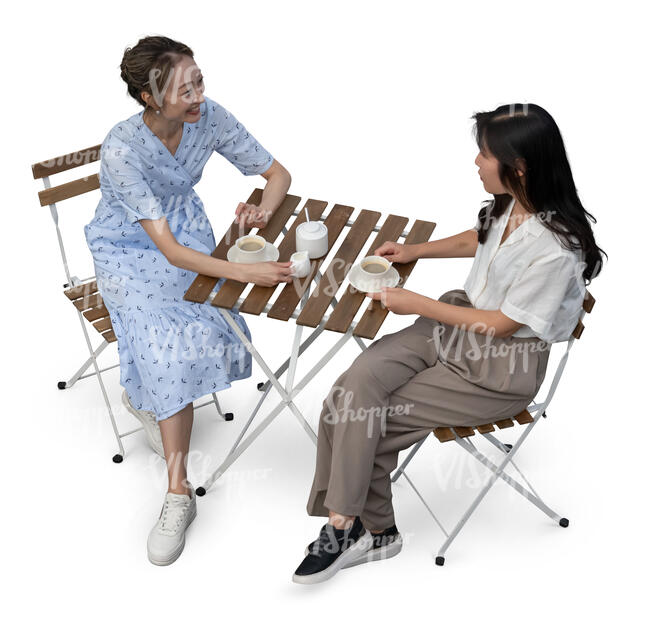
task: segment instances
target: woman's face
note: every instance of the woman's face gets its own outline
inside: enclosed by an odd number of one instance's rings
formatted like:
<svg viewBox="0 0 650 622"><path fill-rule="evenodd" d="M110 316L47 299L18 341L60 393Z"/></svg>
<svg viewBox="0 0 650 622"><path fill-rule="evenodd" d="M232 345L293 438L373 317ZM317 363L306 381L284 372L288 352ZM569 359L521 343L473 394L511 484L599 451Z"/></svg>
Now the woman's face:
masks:
<svg viewBox="0 0 650 622"><path fill-rule="evenodd" d="M155 103L159 102L162 94L162 103L159 116L171 121L175 121L193 123L198 121L200 117L199 105L205 101L203 94L205 88L202 73L192 58L184 55L174 67L168 78L167 84L163 86L162 93L157 95L154 81L153 93Z"/></svg>
<svg viewBox="0 0 650 622"><path fill-rule="evenodd" d="M479 167L478 173L482 181L486 192L496 195L510 193L508 189L502 183L499 176L499 161L489 151L485 145L479 152L475 160L475 164Z"/></svg>

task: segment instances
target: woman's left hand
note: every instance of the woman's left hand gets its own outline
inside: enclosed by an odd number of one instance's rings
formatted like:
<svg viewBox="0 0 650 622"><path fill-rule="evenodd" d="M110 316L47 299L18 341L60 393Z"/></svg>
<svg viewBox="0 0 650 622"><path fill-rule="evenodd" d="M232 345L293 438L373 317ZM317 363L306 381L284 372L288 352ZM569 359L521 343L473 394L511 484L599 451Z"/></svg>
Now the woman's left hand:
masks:
<svg viewBox="0 0 650 622"><path fill-rule="evenodd" d="M235 213L235 223L245 223L252 227L264 228L272 216L272 211L260 207L253 204L251 204L240 202L237 207Z"/></svg>
<svg viewBox="0 0 650 622"><path fill-rule="evenodd" d="M367 293L366 296L376 300L380 300L383 306L387 308L394 313L399 314L414 314L418 313L418 304L420 295L412 291L401 288L382 287L381 292Z"/></svg>

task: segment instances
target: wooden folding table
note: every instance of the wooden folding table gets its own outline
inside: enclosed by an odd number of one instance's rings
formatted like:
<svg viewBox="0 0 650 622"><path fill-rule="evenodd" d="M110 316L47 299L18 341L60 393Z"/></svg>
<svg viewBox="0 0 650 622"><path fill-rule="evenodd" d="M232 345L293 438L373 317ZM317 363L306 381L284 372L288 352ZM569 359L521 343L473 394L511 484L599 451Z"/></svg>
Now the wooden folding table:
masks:
<svg viewBox="0 0 650 622"><path fill-rule="evenodd" d="M295 231L298 225L306 220L305 208L311 220L323 220L328 230L328 254L312 260L309 276L271 287L253 285L247 296L241 297L248 284L233 280L225 280L217 292L213 291L220 279L199 274L185 293L184 300L210 304L218 308L224 318L266 374L268 381L258 384L258 389L263 393L236 441L223 462L195 492L202 497L208 489L287 406L316 444L316 435L294 402L296 396L351 337L363 349L367 348L362 339L373 340L389 312L379 301L368 300L366 295L349 285L339 300L334 297L372 232L378 232L368 250L369 255L385 241L396 241L403 237L407 245L427 241L435 227L433 222L418 220L407 230L408 217L388 214L380 228L377 224L382 216L381 212L363 209L353 216L354 208L336 203L324 217L328 202L308 198L298 211L302 198L288 194L265 226L256 233L272 244L283 234L278 246L280 262L287 262L295 249ZM295 318L296 325L290 355L274 373L234 320L228 310L257 315L265 314L269 318L286 322ZM340 333L340 337L313 368L294 386L294 379L298 357L325 331ZM225 260L229 249L239 236L247 234L252 226L233 222L211 255ZM270 390L273 385L282 399L246 439L242 440ZM415 266L415 262L393 265L401 277L398 286L402 286ZM330 255L345 226L350 228L325 270L321 273L321 266ZM261 199L262 189L255 189L247 202L258 205ZM358 322L353 321L365 299L369 304ZM301 344L303 326L315 329ZM286 370L287 375L284 387L278 379ZM273 303L268 303L276 290L282 288ZM325 315L331 305L332 313ZM294 221L286 228L292 216Z"/></svg>

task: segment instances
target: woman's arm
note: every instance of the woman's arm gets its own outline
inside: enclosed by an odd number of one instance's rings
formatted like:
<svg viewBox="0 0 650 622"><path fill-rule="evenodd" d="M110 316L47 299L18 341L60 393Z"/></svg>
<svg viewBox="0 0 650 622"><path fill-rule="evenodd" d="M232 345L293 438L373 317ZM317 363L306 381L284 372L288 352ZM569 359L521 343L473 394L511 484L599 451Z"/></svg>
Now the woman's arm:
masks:
<svg viewBox="0 0 650 622"><path fill-rule="evenodd" d="M287 169L280 164L277 160L273 160L271 166L261 175L267 180L259 206L243 203L239 203L235 211L236 216L235 220L238 222L243 219L253 226L263 228L269 221L275 211L285 198L291 183L291 177Z"/></svg>
<svg viewBox="0 0 650 622"><path fill-rule="evenodd" d="M443 258L466 257L474 257L478 246L478 233L474 228L455 235L437 240L420 243L415 245L418 258Z"/></svg>
<svg viewBox="0 0 650 622"><path fill-rule="evenodd" d="M385 242L375 250L374 254L385 257L389 261L397 263L407 263L420 258L465 257L474 257L478 246L478 234L474 228L456 235L438 240L414 244L403 244L391 241Z"/></svg>
<svg viewBox="0 0 650 622"><path fill-rule="evenodd" d="M513 320L498 310L484 310L448 304L402 288L390 288L386 287L380 292L366 294L367 297L380 301L382 305L394 313L401 314L414 314L431 318L448 325L455 326L467 331L485 334L490 334L495 337L508 337L516 332L523 324Z"/></svg>
<svg viewBox="0 0 650 622"><path fill-rule="evenodd" d="M265 286L272 286L280 282L288 282L292 280L290 262L261 262L250 264L236 263L219 259L178 243L170 229L167 221L164 217L156 220L142 219L138 221L149 236L171 265L204 275L219 278L233 279L242 282L251 282Z"/></svg>

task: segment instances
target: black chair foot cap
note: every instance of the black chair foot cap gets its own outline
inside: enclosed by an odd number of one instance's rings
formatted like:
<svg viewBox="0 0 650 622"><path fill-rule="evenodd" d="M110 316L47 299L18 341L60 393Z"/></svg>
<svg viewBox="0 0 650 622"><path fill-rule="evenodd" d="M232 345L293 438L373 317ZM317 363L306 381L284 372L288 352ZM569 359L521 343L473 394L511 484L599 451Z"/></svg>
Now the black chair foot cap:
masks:
<svg viewBox="0 0 650 622"><path fill-rule="evenodd" d="M436 565L441 566L443 566L445 561L445 558L442 556L437 556L435 560Z"/></svg>
<svg viewBox="0 0 650 622"><path fill-rule="evenodd" d="M260 391L262 391L265 384L264 382L259 382L257 385L257 389Z"/></svg>
<svg viewBox="0 0 650 622"><path fill-rule="evenodd" d="M201 497L205 495L206 493L206 491L204 487L200 486L195 490L196 494L196 495Z"/></svg>
<svg viewBox="0 0 650 622"><path fill-rule="evenodd" d="M66 381L59 381L57 384L58 389L62 390L66 388Z"/></svg>
<svg viewBox="0 0 650 622"><path fill-rule="evenodd" d="M121 463L123 460L123 455L119 454L117 454L113 456L112 461L115 463Z"/></svg>
<svg viewBox="0 0 650 622"><path fill-rule="evenodd" d="M504 444L505 449L506 447L507 452L509 452L512 448L512 444Z"/></svg>
<svg viewBox="0 0 650 622"><path fill-rule="evenodd" d="M234 420L234 415L232 412L228 412L224 414L224 417L225 421L230 421Z"/></svg>
<svg viewBox="0 0 650 622"><path fill-rule="evenodd" d="M561 527L565 527L565 528L569 526L569 520L566 518L561 518L559 522L559 524Z"/></svg>

